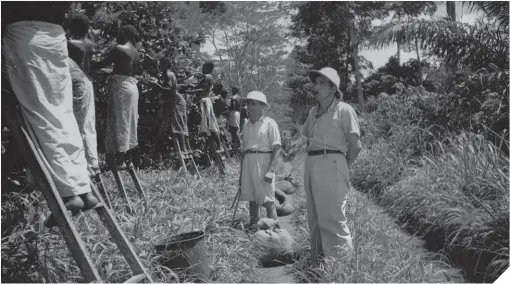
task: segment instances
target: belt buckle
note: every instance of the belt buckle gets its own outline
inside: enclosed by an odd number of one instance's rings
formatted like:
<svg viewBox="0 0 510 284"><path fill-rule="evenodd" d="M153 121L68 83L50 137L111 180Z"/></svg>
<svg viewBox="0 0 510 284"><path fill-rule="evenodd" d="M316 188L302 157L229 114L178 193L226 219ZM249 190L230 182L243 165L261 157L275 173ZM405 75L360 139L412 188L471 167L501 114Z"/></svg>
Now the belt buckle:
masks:
<svg viewBox="0 0 510 284"><path fill-rule="evenodd" d="M328 160L326 149L324 147L323 158L324 160Z"/></svg>

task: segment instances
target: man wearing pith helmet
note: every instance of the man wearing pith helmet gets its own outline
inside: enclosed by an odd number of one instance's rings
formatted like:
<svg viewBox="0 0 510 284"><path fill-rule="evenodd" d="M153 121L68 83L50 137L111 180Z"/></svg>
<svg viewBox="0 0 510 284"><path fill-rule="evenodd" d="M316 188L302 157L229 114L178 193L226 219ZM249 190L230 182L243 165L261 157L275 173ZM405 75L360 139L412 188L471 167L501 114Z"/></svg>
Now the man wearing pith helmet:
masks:
<svg viewBox="0 0 510 284"><path fill-rule="evenodd" d="M302 134L307 137L307 151L308 155L305 162L305 175L304 179L307 202L307 209L310 237L312 259L316 265L321 257L335 257L340 256L342 251L352 251L353 247L351 235L347 225L347 220L345 215L346 195L350 188L349 176L351 166L361 150L359 121L354 109L348 104L342 101L342 94L339 88L341 82L336 70L328 67L318 70L311 70L308 75L314 86L314 97L318 104L311 109L302 130Z"/></svg>
<svg viewBox="0 0 510 284"><path fill-rule="evenodd" d="M267 209L267 218L277 219L275 203L275 170L277 166L280 155L281 147L281 141L280 134L277 123L272 119L262 114L263 110L270 106L267 102L266 97L262 92L254 91L248 94L244 101L247 106L249 119L244 126L241 149L242 152L240 182L241 188L240 201L249 201L250 209L250 226L256 225L259 220L259 206L263 206Z"/></svg>

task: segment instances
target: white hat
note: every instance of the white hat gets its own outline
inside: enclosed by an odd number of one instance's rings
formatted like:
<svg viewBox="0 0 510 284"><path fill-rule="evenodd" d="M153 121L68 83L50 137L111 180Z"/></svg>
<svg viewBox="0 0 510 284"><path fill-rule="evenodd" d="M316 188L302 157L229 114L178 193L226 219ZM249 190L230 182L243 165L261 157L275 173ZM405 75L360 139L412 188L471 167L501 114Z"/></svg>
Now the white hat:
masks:
<svg viewBox="0 0 510 284"><path fill-rule="evenodd" d="M253 100L258 101L263 103L267 106L270 106L267 101L266 96L261 92L257 91L253 91L249 93L248 93L247 97L243 100Z"/></svg>
<svg viewBox="0 0 510 284"><path fill-rule="evenodd" d="M318 75L321 75L325 77L336 86L337 90L340 95L342 94L339 88L340 86L340 79L338 75L337 71L330 67L325 67L320 70L313 70L309 71L308 76L311 81L315 84L315 80Z"/></svg>

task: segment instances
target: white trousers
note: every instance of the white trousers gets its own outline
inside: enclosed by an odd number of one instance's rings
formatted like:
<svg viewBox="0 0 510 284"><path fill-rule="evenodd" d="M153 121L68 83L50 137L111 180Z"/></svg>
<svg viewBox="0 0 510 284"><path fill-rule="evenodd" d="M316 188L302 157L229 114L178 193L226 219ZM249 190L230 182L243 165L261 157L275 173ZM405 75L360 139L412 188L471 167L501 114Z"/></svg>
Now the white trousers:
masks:
<svg viewBox="0 0 510 284"><path fill-rule="evenodd" d="M84 148L77 122L73 112L73 98L71 77L69 67L67 45L64 31L61 26L43 22L25 21L9 24L4 38L3 47L8 75L13 90L21 106L24 115L35 134L49 167L48 169L62 197L77 195L90 192L90 181L84 152Z"/></svg>
<svg viewBox="0 0 510 284"><path fill-rule="evenodd" d="M346 248L352 250L353 246L350 232L347 226L347 220L345 216L346 198L347 191L350 189L349 174L346 157L342 154L329 154L327 155L307 156L305 163L305 175L304 180L307 203L307 211L310 234L310 239L312 260L316 261L320 257L337 257L342 249Z"/></svg>

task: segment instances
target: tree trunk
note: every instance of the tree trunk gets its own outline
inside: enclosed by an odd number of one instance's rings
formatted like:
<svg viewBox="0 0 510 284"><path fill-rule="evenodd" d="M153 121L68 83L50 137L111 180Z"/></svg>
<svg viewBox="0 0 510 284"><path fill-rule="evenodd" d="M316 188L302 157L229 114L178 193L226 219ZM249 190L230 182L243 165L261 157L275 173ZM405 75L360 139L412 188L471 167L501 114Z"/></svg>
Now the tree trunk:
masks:
<svg viewBox="0 0 510 284"><path fill-rule="evenodd" d="M401 47L400 38L398 36L397 41L397 60L400 65ZM401 19L400 12L398 15L398 21L400 24Z"/></svg>
<svg viewBox="0 0 510 284"><path fill-rule="evenodd" d="M447 1L446 4L447 14L449 19L454 22L456 21L456 5L454 1ZM455 63L447 63L447 67L449 68L451 72L455 73L457 69L457 67Z"/></svg>
<svg viewBox="0 0 510 284"><path fill-rule="evenodd" d="M400 52L401 46L400 41L401 40L397 39L397 53L396 55L398 63L400 64Z"/></svg>
<svg viewBox="0 0 510 284"><path fill-rule="evenodd" d="M418 38L415 38L415 44L417 57L418 65L418 74L419 78L418 82L420 86L423 84L423 75L421 63L419 52Z"/></svg>
<svg viewBox="0 0 510 284"><path fill-rule="evenodd" d="M446 4L447 14L450 19L455 22L456 20L456 6L455 1L447 1Z"/></svg>
<svg viewBox="0 0 510 284"><path fill-rule="evenodd" d="M359 64L359 59L358 52L359 54L359 49L356 31L355 26L355 19L353 16L351 19L350 27L351 33L350 31L351 37L351 46L353 51L353 55L354 69L356 81L356 87L357 91L358 101L361 106L361 109L364 110L364 102L362 86L361 81L361 74Z"/></svg>

